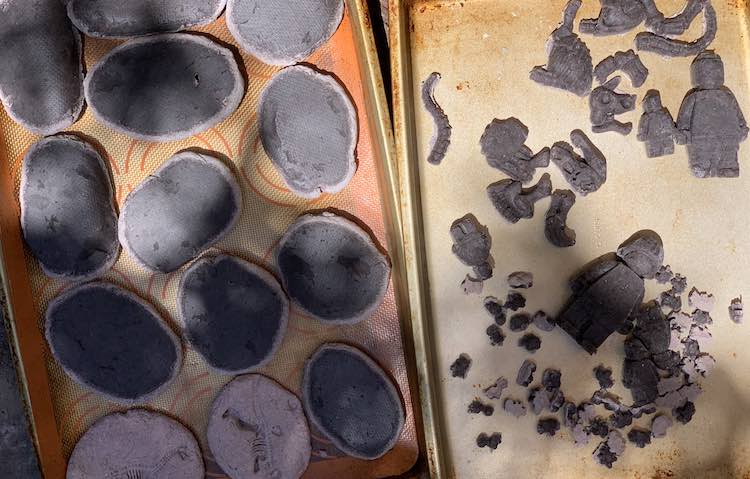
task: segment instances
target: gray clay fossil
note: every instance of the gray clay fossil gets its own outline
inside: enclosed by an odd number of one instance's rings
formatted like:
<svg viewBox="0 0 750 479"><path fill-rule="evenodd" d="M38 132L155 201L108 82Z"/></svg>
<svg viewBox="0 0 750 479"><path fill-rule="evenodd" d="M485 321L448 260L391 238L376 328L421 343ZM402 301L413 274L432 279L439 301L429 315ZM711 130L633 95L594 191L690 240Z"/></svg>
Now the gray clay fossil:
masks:
<svg viewBox="0 0 750 479"><path fill-rule="evenodd" d="M516 380L516 384L520 386L527 387L530 385L533 380L533 375L537 368L536 364L533 360L526 359L522 364L517 374Z"/></svg>
<svg viewBox="0 0 750 479"><path fill-rule="evenodd" d="M480 140L481 150L489 165L500 170L514 180L524 183L531 181L537 168L548 167L550 159L550 150L546 147L534 154L530 148L524 144L528 137L529 132L527 127L516 118L510 118L502 120L495 119L486 127Z"/></svg>
<svg viewBox="0 0 750 479"><path fill-rule="evenodd" d="M80 384L95 390L113 401L125 404L144 402L158 395L176 376L182 360L182 348L179 340L152 306L132 293L110 283L94 282L73 287L55 298L48 306L45 317L45 336L54 357L68 375Z"/></svg>
<svg viewBox="0 0 750 479"><path fill-rule="evenodd" d="M218 18L225 6L227 0L131 0L124 2L117 0L70 0L67 4L68 15L75 26L87 36L109 38L124 38L159 33L176 32L191 27L208 24Z"/></svg>
<svg viewBox="0 0 750 479"><path fill-rule="evenodd" d="M78 280L93 279L108 270L117 259L119 248L117 237L117 214L115 208L112 183L107 165L101 155L89 144L75 137L62 135L42 139L30 147L23 160L20 191L21 223L24 239L47 276Z"/></svg>
<svg viewBox="0 0 750 479"><path fill-rule="evenodd" d="M227 26L234 37L243 49L264 62L273 65L284 66L293 64L306 59L335 33L343 18L344 0L297 0L293 2L278 0L228 0L226 11Z"/></svg>
<svg viewBox="0 0 750 479"><path fill-rule="evenodd" d="M450 145L452 130L449 120L443 109L437 102L434 95L435 89L440 80L441 76L438 72L432 72L422 83L421 96L424 107L432 117L434 125L429 147L429 152L427 160L430 164L437 165L441 163L445 157L447 150Z"/></svg>
<svg viewBox="0 0 750 479"><path fill-rule="evenodd" d="M546 66L537 66L532 69L530 76L532 80L543 85L565 90L582 97L586 96L590 92L593 81L593 64L591 54L587 46L574 32L574 23L576 15L582 4L582 0L570 0L567 4L564 12L562 24L552 33L548 50L548 62Z"/></svg>
<svg viewBox="0 0 750 479"><path fill-rule="evenodd" d="M729 314L730 318L734 323L738 324L742 324L744 319L744 312L742 296L732 299L729 308Z"/></svg>
<svg viewBox="0 0 750 479"><path fill-rule="evenodd" d="M704 51L697 56L691 66L691 74L693 89L688 92L683 101L677 119L678 143L687 145L691 171L697 178L716 177L737 177L740 173L738 158L739 144L748 138L748 126L734 93L724 85L724 67L721 57L712 51Z"/></svg>
<svg viewBox="0 0 750 479"><path fill-rule="evenodd" d="M516 289L527 289L533 287L533 274L530 272L522 271L518 271L512 273L508 275L507 279L508 287Z"/></svg>
<svg viewBox="0 0 750 479"><path fill-rule="evenodd" d="M667 36L678 36L683 34L690 26L696 17L703 11L710 0L687 0L685 5L681 11L673 17L657 19L658 21L647 23L648 29L658 35Z"/></svg>
<svg viewBox="0 0 750 479"><path fill-rule="evenodd" d="M401 434L405 418L403 406L397 389L389 377L375 362L362 352L352 347L341 344L329 343L320 347L306 363L302 387L304 404L308 419L342 451L356 458L372 460L381 457L393 447Z"/></svg>
<svg viewBox="0 0 750 479"><path fill-rule="evenodd" d="M552 162L560 169L564 177L575 191L583 196L596 191L606 182L607 174L607 161L603 154L581 130L573 130L570 135L572 146L566 142L556 142L551 149ZM579 149L583 156L578 155L574 150L573 146Z"/></svg>
<svg viewBox="0 0 750 479"><path fill-rule="evenodd" d="M636 48L640 51L646 51L655 53L665 57L683 57L696 55L703 51L712 43L716 36L718 27L716 13L710 2L706 2L704 9L704 32L702 36L693 41L685 41L663 36L650 32L642 32L637 35L635 40Z"/></svg>
<svg viewBox="0 0 750 479"><path fill-rule="evenodd" d="M266 85L259 100L258 113L261 140L265 151L289 188L296 194L305 198L317 198L323 193L337 193L347 186L356 171L355 151L358 139L358 122L355 108L344 87L332 76L303 65L297 65L280 70Z"/></svg>
<svg viewBox="0 0 750 479"><path fill-rule="evenodd" d="M646 19L647 11L641 0L600 0L601 6L601 10L598 18L581 20L579 26L581 33L590 34L598 36L615 35L623 34L637 27Z"/></svg>
<svg viewBox="0 0 750 479"><path fill-rule="evenodd" d="M632 123L621 123L614 116L634 110L636 105L636 95L618 93L615 91L621 80L621 77L617 76L594 89L589 98L590 114L590 118L592 125L592 131L596 133L611 132L615 132L624 135L628 135L632 130Z"/></svg>
<svg viewBox="0 0 750 479"><path fill-rule="evenodd" d="M576 242L576 235L575 231L567 226L567 216L574 205L576 200L575 194L569 190L562 190L558 189L552 192L550 205L545 217L545 236L549 242L556 246L561 248L573 246Z"/></svg>
<svg viewBox="0 0 750 479"><path fill-rule="evenodd" d="M633 86L637 88L642 86L648 77L649 71L646 66L642 63L638 55L632 50L626 51L619 51L601 61L594 69L594 75L599 83L605 83L614 72L619 70L626 74L630 79Z"/></svg>
<svg viewBox="0 0 750 479"><path fill-rule="evenodd" d="M311 454L310 432L301 401L293 394L271 379L258 374L238 376L222 388L214 400L209 413L206 434L208 445L216 462L231 479L299 478L307 469Z"/></svg>
<svg viewBox="0 0 750 479"><path fill-rule="evenodd" d="M83 87L82 45L80 35L74 28L66 14L65 7L59 0L5 0L0 6L0 66L0 97L7 113L13 120L35 134L49 135L57 133L73 124L80 115L84 104Z"/></svg>
<svg viewBox="0 0 750 479"><path fill-rule="evenodd" d="M516 223L523 218L532 218L534 213L534 204L541 199L550 195L552 191L552 186L549 173L545 173L539 180L536 185L526 188L523 187L521 182L508 179L502 180L492 184L487 187L487 193L492 203L496 209L505 219L511 223Z"/></svg>
<svg viewBox="0 0 750 479"><path fill-rule="evenodd" d="M203 459L200 447L192 433L184 426L168 416L143 409L133 409L123 412L116 412L98 419L82 436L73 450L68 465L66 479L110 478L125 479L157 478L162 479L203 479L205 474Z"/></svg>
<svg viewBox="0 0 750 479"><path fill-rule="evenodd" d="M672 154L675 150L675 141L678 136L678 131L671 114L667 108L662 105L660 93L656 90L649 90L646 94L643 101L644 112L640 119L637 138L640 142L645 142L647 154L648 158L654 158ZM667 279L671 279L671 270Z"/></svg>
<svg viewBox="0 0 750 479"><path fill-rule="evenodd" d="M168 273L176 270L225 236L235 224L240 215L242 204L241 190L231 170L219 160L210 156L189 151L184 151L174 155L148 177L127 196L121 210L119 221L119 239L124 248L142 266L154 272Z"/></svg>
<svg viewBox="0 0 750 479"><path fill-rule="evenodd" d="M473 268L478 280L482 281L491 277L493 260L490 255L492 240L487 227L479 223L475 216L471 214L467 214L453 222L450 229L450 234L453 241L452 251L459 259L464 264Z"/></svg>
<svg viewBox="0 0 750 479"><path fill-rule="evenodd" d="M300 308L315 318L328 324L353 324L369 318L382 302L389 284L390 263L387 257L378 249L370 235L355 223L342 217L327 212L320 215L304 215L289 227L279 243L276 257L283 284L291 300Z"/></svg>

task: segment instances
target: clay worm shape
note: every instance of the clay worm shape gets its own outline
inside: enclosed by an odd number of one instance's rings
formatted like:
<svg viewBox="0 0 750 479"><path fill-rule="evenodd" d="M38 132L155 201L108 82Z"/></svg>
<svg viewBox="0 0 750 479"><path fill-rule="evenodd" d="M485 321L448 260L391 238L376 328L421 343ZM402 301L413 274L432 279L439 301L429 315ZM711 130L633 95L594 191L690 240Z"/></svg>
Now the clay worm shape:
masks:
<svg viewBox="0 0 750 479"><path fill-rule="evenodd" d="M637 34L635 42L638 50L652 52L667 57L680 57L696 55L707 48L711 44L715 38L718 29L716 13L713 7L710 3L706 3L704 10L704 34L699 38L692 42L688 42L676 39L664 37L650 32L644 32Z"/></svg>
<svg viewBox="0 0 750 479"><path fill-rule="evenodd" d="M435 88L440 81L441 75L436 72L432 72L422 84L422 100L425 108L432 117L434 122L433 135L430 141L430 151L428 157L428 163L435 165L440 164L445 157L451 140L452 128L447 116L435 99L434 94Z"/></svg>
<svg viewBox="0 0 750 479"><path fill-rule="evenodd" d="M569 247L574 245L576 241L576 234L574 230L568 227L566 223L568 214L575 203L576 197L572 190L558 190L553 191L550 206L545 219L545 236L552 244L558 247Z"/></svg>
<svg viewBox="0 0 750 479"><path fill-rule="evenodd" d="M549 148L544 148L536 154L524 144L528 136L528 128L516 118L502 119L495 119L487 126L480 140L481 150L485 156L489 165L507 174L511 179L525 183L533 179L536 168L549 166Z"/></svg>
<svg viewBox="0 0 750 479"><path fill-rule="evenodd" d="M603 154L589 139L581 130L574 130L570 136L572 144L584 153L582 157L575 153L572 146L565 142L557 142L551 149L552 162L560 168L564 176L574 190L584 196L597 190L606 182L607 170L606 159Z"/></svg>
<svg viewBox="0 0 750 479"><path fill-rule="evenodd" d="M489 185L487 189L488 196L499 213L507 220L512 223L516 223L522 218L532 218L534 213L534 204L539 200L550 195L552 191L552 186L549 173L545 173L536 185L528 188L523 188L521 182L507 179Z"/></svg>
<svg viewBox="0 0 750 479"><path fill-rule="evenodd" d="M636 95L622 94L615 91L622 78L618 76L613 78L607 82L593 90L589 98L590 114L590 118L592 125L592 131L596 133L611 132L615 132L624 135L628 135L632 130L632 123L623 123L616 120L615 116L635 109Z"/></svg>
<svg viewBox="0 0 750 479"><path fill-rule="evenodd" d="M619 51L601 61L594 69L594 75L599 83L605 83L614 72L619 70L625 73L630 79L633 86L637 88L643 85L648 77L649 71L646 66L642 63L638 55L631 49L626 52Z"/></svg>

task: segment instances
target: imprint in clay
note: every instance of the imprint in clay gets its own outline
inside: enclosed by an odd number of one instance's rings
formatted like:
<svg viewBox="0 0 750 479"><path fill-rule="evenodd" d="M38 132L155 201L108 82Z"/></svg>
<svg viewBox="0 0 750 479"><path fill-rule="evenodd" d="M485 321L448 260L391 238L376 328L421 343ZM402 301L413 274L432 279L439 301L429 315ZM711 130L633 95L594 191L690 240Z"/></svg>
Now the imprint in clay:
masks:
<svg viewBox="0 0 750 479"><path fill-rule="evenodd" d="M511 223L516 223L523 218L532 218L534 213L534 204L541 199L550 195L552 191L552 186L549 173L545 173L540 179L536 185L528 188L523 188L522 182L506 179L492 184L487 187L487 192L490 199L495 208L505 219Z"/></svg>
<svg viewBox="0 0 750 479"><path fill-rule="evenodd" d="M569 247L575 245L576 241L576 235L575 231L567 226L567 217L576 200L575 194L569 190L563 190L557 189L552 193L550 206L545 217L545 235L549 242L558 247Z"/></svg>
<svg viewBox="0 0 750 479"><path fill-rule="evenodd" d="M450 234L453 240L452 252L457 256L462 263L473 268L475 274L480 281L488 279L492 276L492 266L493 260L490 255L490 251L492 243L492 239L486 226L480 224L474 215L468 214L452 223L450 230Z"/></svg>
<svg viewBox="0 0 750 479"><path fill-rule="evenodd" d="M636 95L622 94L615 91L621 81L621 77L617 76L598 87L593 90L589 98L590 114L590 118L592 125L592 131L596 133L611 132L615 132L624 135L628 135L632 129L632 123L623 123L616 120L614 116L634 110L636 101Z"/></svg>
<svg viewBox="0 0 750 479"><path fill-rule="evenodd" d="M643 22L647 16L646 8L641 0L600 0L601 6L599 17L595 19L582 19L579 25L580 33L590 34L598 36L616 35L625 33L635 28Z"/></svg>
<svg viewBox="0 0 750 479"><path fill-rule="evenodd" d="M691 42L670 38L649 32L641 32L636 37L635 42L637 50L653 52L665 57L681 57L697 55L704 50L712 43L716 36L718 27L716 13L709 0L703 9L704 15L704 34L699 38Z"/></svg>
<svg viewBox="0 0 750 479"><path fill-rule="evenodd" d="M581 130L574 130L570 135L571 143L582 152L583 157L576 154L571 145L566 142L556 142L551 149L552 162L559 167L563 175L574 190L583 196L596 191L606 182L607 172L606 159L602 153Z"/></svg>
<svg viewBox="0 0 750 479"><path fill-rule="evenodd" d="M626 74L630 79L633 86L637 88L644 84L650 72L641 61L638 55L633 50L629 50L625 52L619 51L601 61L594 69L594 75L599 83L605 83L614 72L619 70Z"/></svg>
<svg viewBox="0 0 750 479"><path fill-rule="evenodd" d="M441 78L439 73L433 72L422 83L421 96L423 104L425 108L431 116L434 122L433 131L429 146L429 152L427 160L430 164L436 165L440 164L445 157L448 148L450 144L452 129L448 117L436 100L434 95L434 91Z"/></svg>
<svg viewBox="0 0 750 479"><path fill-rule="evenodd" d="M481 151L486 158L489 165L500 170L514 180L526 183L533 179L536 168L549 166L549 148L545 147L534 155L531 149L524 144L528 136L528 128L516 118L502 119L495 119L487 126L480 140Z"/></svg>
<svg viewBox="0 0 750 479"><path fill-rule="evenodd" d="M643 103L644 112L640 119L637 138L640 142L645 142L646 146L647 156L651 158L659 157L673 154L675 149L674 144L675 140L678 136L678 132L671 113L662 104L660 94L657 90L652 89L647 92L644 98Z"/></svg>

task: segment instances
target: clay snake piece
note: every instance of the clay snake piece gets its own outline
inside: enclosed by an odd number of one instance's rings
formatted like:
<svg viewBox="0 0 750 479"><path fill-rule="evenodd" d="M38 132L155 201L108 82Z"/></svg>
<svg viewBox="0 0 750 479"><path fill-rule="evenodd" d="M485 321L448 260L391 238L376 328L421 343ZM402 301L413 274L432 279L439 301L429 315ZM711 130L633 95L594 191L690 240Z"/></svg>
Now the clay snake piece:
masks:
<svg viewBox="0 0 750 479"><path fill-rule="evenodd" d="M427 160L430 164L437 165L443 161L450 145L452 130L448 117L437 102L434 96L435 89L440 80L441 76L438 72L432 72L422 84L421 94L424 107L432 117L434 122L433 133L430 142L430 151Z"/></svg>

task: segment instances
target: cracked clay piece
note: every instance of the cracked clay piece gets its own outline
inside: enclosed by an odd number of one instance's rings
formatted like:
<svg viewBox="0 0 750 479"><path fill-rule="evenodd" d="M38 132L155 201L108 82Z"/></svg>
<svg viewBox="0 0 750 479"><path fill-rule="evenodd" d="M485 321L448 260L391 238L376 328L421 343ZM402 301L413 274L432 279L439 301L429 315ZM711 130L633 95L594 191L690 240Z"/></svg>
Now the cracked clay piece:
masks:
<svg viewBox="0 0 750 479"><path fill-rule="evenodd" d="M728 309L730 318L734 323L738 324L742 324L744 319L743 303L742 296L732 299L730 305Z"/></svg>
<svg viewBox="0 0 750 479"><path fill-rule="evenodd" d="M344 11L344 0L297 0L293 2L280 0L227 0L226 20L229 30L242 49L264 62L272 65L283 66L290 65L306 59L333 36L342 20Z"/></svg>
<svg viewBox="0 0 750 479"><path fill-rule="evenodd" d="M257 374L238 376L223 387L214 400L209 414L206 435L210 450L218 465L231 479L299 478L307 469L311 453L310 432L301 402L296 396L271 379Z"/></svg>
<svg viewBox="0 0 750 479"><path fill-rule="evenodd" d="M512 311L516 311L519 309L524 308L526 304L526 300L524 296L520 293L516 291L512 291L508 293L504 307L505 308ZM513 316L518 316L517 314Z"/></svg>
<svg viewBox="0 0 750 479"><path fill-rule="evenodd" d="M467 214L453 222L450 229L450 234L453 240L452 251L462 263L475 269L485 265L489 265L491 277L491 265L493 261L490 254L492 244L492 240L487 227L479 223L475 216L471 214ZM480 275L479 280L489 279L484 277L486 275Z"/></svg>
<svg viewBox="0 0 750 479"><path fill-rule="evenodd" d="M617 76L594 89L589 98L590 114L590 118L592 125L592 131L596 133L611 132L615 132L624 135L628 135L632 130L632 122L622 123L615 119L615 116L634 110L636 105L636 95L618 93L615 91L621 80L621 77Z"/></svg>
<svg viewBox="0 0 750 479"><path fill-rule="evenodd" d="M501 328L496 324L492 324L486 328L486 333L490 340L490 344L493 346L502 346L505 340L505 336Z"/></svg>
<svg viewBox="0 0 750 479"><path fill-rule="evenodd" d="M607 368L602 365L598 365L593 371L596 379L599 385L600 389L608 389L614 386L614 381L612 378L612 368Z"/></svg>
<svg viewBox="0 0 750 479"><path fill-rule="evenodd" d="M112 129L139 140L153 142L163 142L184 139L213 127L231 115L238 107L243 97L245 82L233 53L212 40L196 35L178 33L141 37L115 47L93 66L85 78L84 85L87 104L99 121Z"/></svg>
<svg viewBox="0 0 750 479"><path fill-rule="evenodd" d="M715 305L716 298L712 294L704 292L698 291L698 288L693 287L690 292L688 296L689 301L689 305L699 310L707 313L711 312Z"/></svg>
<svg viewBox="0 0 750 479"><path fill-rule="evenodd" d="M119 240L125 250L142 266L153 272L170 273L196 257L203 251L223 238L233 227L240 215L242 202L241 190L232 171L219 160L210 156L190 151L184 151L174 155L136 187L126 198L121 208L118 229Z"/></svg>
<svg viewBox="0 0 750 479"><path fill-rule="evenodd" d="M588 427L588 431L590 434L604 438L609 434L610 430L607 422L601 417L597 416L597 417L592 418Z"/></svg>
<svg viewBox="0 0 750 479"><path fill-rule="evenodd" d="M653 279L664 259L664 252L663 243L659 235L655 232L651 230L641 230L633 235L621 245L616 252L618 257L639 276L646 279Z"/></svg>
<svg viewBox="0 0 750 479"><path fill-rule="evenodd" d="M624 386L630 390L635 405L638 406L654 402L658 396L658 390L657 385L659 381L659 376L657 368L650 359L634 360L625 359L623 367L623 375L622 382Z"/></svg>
<svg viewBox="0 0 750 479"><path fill-rule="evenodd" d="M369 234L352 221L330 213L324 213L319 215L304 215L289 227L279 243L276 256L283 285L292 301L311 316L327 324L352 324L368 319L381 303L388 287L391 267L388 258L378 248Z"/></svg>
<svg viewBox="0 0 750 479"><path fill-rule="evenodd" d="M708 312L703 311L699 309L695 309L691 316L693 322L698 325L702 326L709 325L713 324L713 320Z"/></svg>
<svg viewBox="0 0 750 479"><path fill-rule="evenodd" d="M535 352L541 348L541 339L533 333L529 333L520 338L517 344L531 353Z"/></svg>
<svg viewBox="0 0 750 479"><path fill-rule="evenodd" d="M508 383L507 379L503 377L499 377L494 384L483 390L485 394L488 399L500 399L504 390L508 387Z"/></svg>
<svg viewBox="0 0 750 479"><path fill-rule="evenodd" d="M467 274L463 281L461 283L461 287L465 295L478 295L482 293L483 289L483 281L480 279L476 279Z"/></svg>
<svg viewBox="0 0 750 479"><path fill-rule="evenodd" d="M657 272L655 276L656 281L660 284L665 284L669 282L673 278L673 274L670 265L662 265Z"/></svg>
<svg viewBox="0 0 750 479"><path fill-rule="evenodd" d="M611 430L607 437L607 444L609 447L610 451L619 456L623 454L626 446L625 439L622 435L619 430Z"/></svg>
<svg viewBox="0 0 750 479"><path fill-rule="evenodd" d="M579 420L578 410L577 405L571 402L566 402L561 409L562 409L563 424L565 427L572 428L578 424Z"/></svg>
<svg viewBox="0 0 750 479"><path fill-rule="evenodd" d="M112 38L125 38L160 33L177 32L191 27L209 24L218 18L225 6L227 0L130 0L126 2L119 0L70 0L67 4L68 15L77 29L89 37Z"/></svg>
<svg viewBox="0 0 750 479"><path fill-rule="evenodd" d="M646 51L655 53L665 57L683 57L696 55L703 51L712 43L716 36L718 27L716 13L709 0L703 9L704 15L704 32L702 36L693 41L685 41L660 35L650 32L642 32L637 35L635 39L636 48L640 51Z"/></svg>
<svg viewBox="0 0 750 479"><path fill-rule="evenodd" d="M545 172L539 180L536 185L524 189L521 182L507 179L492 184L487 187L487 193L492 203L496 209L505 219L511 223L516 223L523 218L532 218L534 214L534 204L541 199L551 195L552 189L551 179L549 174Z"/></svg>
<svg viewBox="0 0 750 479"><path fill-rule="evenodd" d="M673 425L672 419L667 415L657 415L652 421L651 428L652 436L655 438L661 438L666 437L667 432L669 428Z"/></svg>
<svg viewBox="0 0 750 479"><path fill-rule="evenodd" d="M532 322L536 328L542 331L547 332L554 330L556 326L555 320L549 316L545 311L539 310L534 314L532 318Z"/></svg>
<svg viewBox="0 0 750 479"><path fill-rule="evenodd" d="M89 144L73 136L60 135L42 139L30 147L25 155L22 167L20 193L21 223L24 239L47 276L82 281L96 278L108 270L118 258L119 244L117 237L117 220L112 183L107 164L100 154Z"/></svg>
<svg viewBox="0 0 750 479"><path fill-rule="evenodd" d="M522 364L517 374L516 380L516 384L520 386L527 387L530 385L533 380L533 375L537 368L536 363L526 358Z"/></svg>
<svg viewBox="0 0 750 479"><path fill-rule="evenodd" d="M430 164L437 165L441 163L445 157L450 144L452 129L448 118L441 106L437 102L434 95L434 91L442 76L437 72L432 72L422 83L421 96L424 107L431 116L433 120L433 132L429 146L429 152L427 160Z"/></svg>
<svg viewBox="0 0 750 479"><path fill-rule="evenodd" d="M342 451L355 458L372 460L381 457L395 445L404 426L405 416L398 390L386 373L371 359L359 350L342 344L329 343L320 347L306 363L302 387L303 403L309 420Z"/></svg>
<svg viewBox="0 0 750 479"><path fill-rule="evenodd" d="M66 479L117 478L204 479L205 472L202 454L198 443L192 433L184 426L168 416L143 409L133 409L123 412L116 412L98 419L82 436L73 450L67 468Z"/></svg>
<svg viewBox="0 0 750 479"><path fill-rule="evenodd" d="M632 49L625 52L619 51L601 61L594 69L594 75L599 83L605 83L614 72L619 70L626 74L630 79L633 86L637 88L642 86L645 82L648 76L649 72L636 53Z"/></svg>
<svg viewBox="0 0 750 479"><path fill-rule="evenodd" d="M606 159L602 153L581 130L573 130L570 135L571 143L583 153L580 157L567 142L556 142L551 149L551 158L553 163L558 166L565 178L574 190L583 196L596 191L606 182L607 174L607 168Z"/></svg>
<svg viewBox="0 0 750 479"><path fill-rule="evenodd" d="M576 232L571 228L567 226L567 218L570 211L574 205L576 200L575 194L569 190L555 189L551 196L551 202L548 210L545 216L545 236L549 242L555 246L563 248L575 245L576 241Z"/></svg>
<svg viewBox="0 0 750 479"><path fill-rule="evenodd" d="M673 154L675 150L674 144L675 140L678 136L678 131L671 114L662 104L660 94L657 90L652 89L647 92L644 98L643 103L644 112L641 117L639 122L637 138L640 141L645 143L648 158L654 158ZM666 283L671 277L671 270L664 270L661 283Z"/></svg>
<svg viewBox="0 0 750 479"><path fill-rule="evenodd" d="M498 446L502 443L502 437L501 433L495 432L489 436L485 433L481 433L477 436L476 443L479 448L488 447L493 450L496 450Z"/></svg>
<svg viewBox="0 0 750 479"><path fill-rule="evenodd" d="M545 147L534 155L531 149L524 144L528 137L528 128L519 120L515 118L502 119L495 119L486 127L480 141L481 150L489 165L500 170L514 180L526 183L531 181L537 168L547 167L550 161L549 148Z"/></svg>
<svg viewBox="0 0 750 479"><path fill-rule="evenodd" d="M675 294L671 291L663 291L660 295L659 301L662 307L667 308L673 311L677 311L681 309L682 305L682 301L680 296Z"/></svg>
<svg viewBox="0 0 750 479"><path fill-rule="evenodd" d="M503 407L504 411L513 416L517 418L523 416L527 415L527 408L522 401L515 400L508 397L503 403Z"/></svg>
<svg viewBox="0 0 750 479"><path fill-rule="evenodd" d="M641 0L600 0L601 8L598 19L582 19L578 27L582 33L598 36L616 35L623 34L639 26L646 18L647 11Z"/></svg>
<svg viewBox="0 0 750 479"><path fill-rule="evenodd" d="M554 436L560 428L560 423L558 419L554 418L543 418L538 420L537 425L537 433L541 435L546 435L550 437Z"/></svg>
<svg viewBox="0 0 750 479"><path fill-rule="evenodd" d="M516 289L527 289L533 287L533 274L529 272L517 271L519 272L514 272L508 275L507 279L508 287Z"/></svg>
<svg viewBox="0 0 750 479"><path fill-rule="evenodd" d="M134 294L110 283L94 282L72 287L55 298L48 307L45 316L45 335L52 354L68 375L78 383L92 389L117 403L128 404L145 402L161 393L176 376L182 361L182 347L180 341L151 305Z"/></svg>
<svg viewBox="0 0 750 479"><path fill-rule="evenodd" d="M451 375L465 380L467 373L471 366L472 360L467 354L463 353L450 365Z"/></svg>
<svg viewBox="0 0 750 479"><path fill-rule="evenodd" d="M582 0L570 0L566 5L561 25L553 31L548 43L548 61L546 66L536 66L531 70L530 78L540 84L565 90L582 97L586 96L590 92L593 81L593 64L591 54L585 43L573 32L576 15L582 4Z"/></svg>
<svg viewBox="0 0 750 479"><path fill-rule="evenodd" d="M518 332L525 331L532 322L531 316L528 313L523 312L512 315L509 321L509 329L513 332Z"/></svg>
<svg viewBox="0 0 750 479"><path fill-rule="evenodd" d="M344 189L352 178L357 168L355 153L358 137L358 121L355 108L344 87L331 75L319 72L302 64L279 70L266 85L261 95L257 111L260 124L260 136L265 151L289 188L296 194L304 198L313 199L324 193L337 193Z"/></svg>
<svg viewBox="0 0 750 479"><path fill-rule="evenodd" d="M651 431L633 428L628 432L628 440L639 448L645 448L645 446L651 443L651 438L652 434Z"/></svg>

